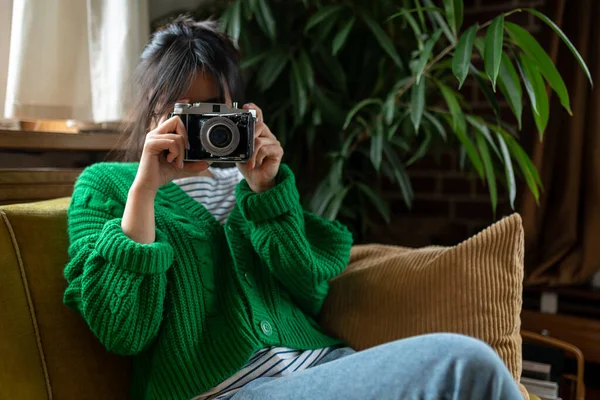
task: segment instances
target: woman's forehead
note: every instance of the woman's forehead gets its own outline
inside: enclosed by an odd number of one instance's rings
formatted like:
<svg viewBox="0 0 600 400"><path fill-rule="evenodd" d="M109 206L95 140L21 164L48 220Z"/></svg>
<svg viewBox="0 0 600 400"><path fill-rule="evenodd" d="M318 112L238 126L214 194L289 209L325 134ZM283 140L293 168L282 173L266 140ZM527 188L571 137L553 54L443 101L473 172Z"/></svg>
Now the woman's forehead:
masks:
<svg viewBox="0 0 600 400"><path fill-rule="evenodd" d="M198 73L195 78L191 83L189 91L184 95L184 99L190 102L205 102L221 98L220 93L219 86L216 79L211 74L203 73Z"/></svg>

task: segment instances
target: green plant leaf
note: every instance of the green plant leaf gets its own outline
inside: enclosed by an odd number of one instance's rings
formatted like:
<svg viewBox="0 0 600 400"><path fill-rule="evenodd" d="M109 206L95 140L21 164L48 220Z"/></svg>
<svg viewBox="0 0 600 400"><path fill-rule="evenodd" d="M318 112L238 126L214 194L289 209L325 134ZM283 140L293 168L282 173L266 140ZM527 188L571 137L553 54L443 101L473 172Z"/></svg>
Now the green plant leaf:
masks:
<svg viewBox="0 0 600 400"><path fill-rule="evenodd" d="M467 29L461 36L453 55L452 71L459 81L459 89L461 88L467 76L471 62L473 46L479 24L475 24Z"/></svg>
<svg viewBox="0 0 600 400"><path fill-rule="evenodd" d="M370 29L378 41L380 45L392 59L396 65L402 68L402 63L393 42L390 38L381 27L379 23L370 17L366 15L362 15L363 19Z"/></svg>
<svg viewBox="0 0 600 400"><path fill-rule="evenodd" d="M311 211L320 216L321 216L326 209L336 192L329 188L329 184L327 179L323 179L320 183L316 190L311 199L310 206Z"/></svg>
<svg viewBox="0 0 600 400"><path fill-rule="evenodd" d="M440 83L437 83L449 108L452 119L452 125L454 132L465 149L470 160L479 176L483 178L484 171L481 159L476 149L471 140L468 136L466 130L466 122L464 114L452 90Z"/></svg>
<svg viewBox="0 0 600 400"><path fill-rule="evenodd" d="M344 157L348 157L351 145L354 143L356 137L360 134L360 130L356 130L348 136L344 141L341 151L342 156ZM360 118L362 121L361 125L368 131L368 126L365 121Z"/></svg>
<svg viewBox="0 0 600 400"><path fill-rule="evenodd" d="M446 18L453 31L455 35L459 32L463 19L463 0L444 0L444 4L446 13Z"/></svg>
<svg viewBox="0 0 600 400"><path fill-rule="evenodd" d="M313 111L312 119L313 125L318 126L320 126L322 123L321 112L319 108L314 108Z"/></svg>
<svg viewBox="0 0 600 400"><path fill-rule="evenodd" d="M589 70L584 60L575 47L572 43L560 28L551 20L548 17L536 10L531 8L527 8L524 10L528 12L539 18L555 31L567 46L574 56L581 67L584 71L591 85L593 86L593 81Z"/></svg>
<svg viewBox="0 0 600 400"><path fill-rule="evenodd" d="M290 73L290 85L295 112L299 119L302 119L306 113L307 109L307 102L306 91L304 87L303 82L299 68L298 64L294 59L290 62L292 67Z"/></svg>
<svg viewBox="0 0 600 400"><path fill-rule="evenodd" d="M332 82L336 84L338 90L343 93L347 93L347 82L346 73L344 69L337 58L333 56L328 52L321 48L318 53L322 62L323 63L316 63L316 66L319 67L320 72Z"/></svg>
<svg viewBox="0 0 600 400"><path fill-rule="evenodd" d="M447 134L445 129L442 123L434 116L429 112L425 110L423 114L426 119L435 127L440 135L443 139L445 141L447 141Z"/></svg>
<svg viewBox="0 0 600 400"><path fill-rule="evenodd" d="M336 55L343 46L355 22L355 17L352 17L336 35L332 43L332 55Z"/></svg>
<svg viewBox="0 0 600 400"><path fill-rule="evenodd" d="M414 84L411 89L411 119L416 132L420 126L425 104L425 81L424 79L419 82Z"/></svg>
<svg viewBox="0 0 600 400"><path fill-rule="evenodd" d="M406 14L405 17L406 21L410 26L411 27L416 40L418 40L417 41L418 48L421 52L423 48L423 43L422 39L423 35L423 30L422 32L421 28L414 17L410 14Z"/></svg>
<svg viewBox="0 0 600 400"><path fill-rule="evenodd" d="M344 123L344 119L345 111L340 107L338 103L329 98L318 86L315 86L313 92L313 98L317 106L321 111L320 115L322 115L325 120L331 124L338 127Z"/></svg>
<svg viewBox="0 0 600 400"><path fill-rule="evenodd" d="M382 158L382 154L384 138L381 119L377 117L376 122L376 129L374 135L371 136L370 159L376 171L380 170Z"/></svg>
<svg viewBox="0 0 600 400"><path fill-rule="evenodd" d="M539 188L543 188L543 186L540 175L529 156L516 140L507 132L501 128L498 128L497 131L501 132L502 135L510 149L513 156L516 155L523 160L525 165L530 172L533 180Z"/></svg>
<svg viewBox="0 0 600 400"><path fill-rule="evenodd" d="M313 27L318 24L322 22L332 15L342 10L345 7L341 5L331 5L320 8L308 21L304 29L305 34Z"/></svg>
<svg viewBox="0 0 600 400"><path fill-rule="evenodd" d="M388 94L385 102L382 109L384 120L387 125L391 125L393 122L396 110L396 96L398 92L412 77L408 76L403 78L402 78L395 83L392 89Z"/></svg>
<svg viewBox="0 0 600 400"><path fill-rule="evenodd" d="M314 85L314 75L312 67L311 62L304 48L300 53L299 64L301 75L304 78L307 88L312 89Z"/></svg>
<svg viewBox="0 0 600 400"><path fill-rule="evenodd" d="M542 138L549 118L549 103L543 78L536 67L534 61L526 54L520 54L518 65L527 92L532 106L534 119L541 139Z"/></svg>
<svg viewBox="0 0 600 400"><path fill-rule="evenodd" d="M538 173L531 160L524 150L520 146L509 134L500 130L496 130L501 134L518 165L523 176L528 186L539 205L539 191L538 187L541 187L541 180Z"/></svg>
<svg viewBox="0 0 600 400"><path fill-rule="evenodd" d="M324 214L324 218L331 220L335 220L339 212L343 202L350 188L346 187L338 191L335 195L327 208L326 212Z"/></svg>
<svg viewBox="0 0 600 400"><path fill-rule="evenodd" d="M394 140L393 139L394 137L397 132L400 125L403 121L404 117L403 118L398 120L393 124L389 127L388 131L386 136L388 141Z"/></svg>
<svg viewBox="0 0 600 400"><path fill-rule="evenodd" d="M329 41L332 33L338 22L341 13L334 13L328 18L323 22L318 25L314 30L316 31L314 36L311 41L312 43L311 50L312 52L321 51L325 50L324 47L328 47L322 43ZM332 52L328 51L326 52L329 54Z"/></svg>
<svg viewBox="0 0 600 400"><path fill-rule="evenodd" d="M380 99L375 98L373 99L367 99L363 100L355 105L348 113L345 120L343 127L344 130L347 129L353 118L360 110L369 105L377 104L381 107L382 103Z"/></svg>
<svg viewBox="0 0 600 400"><path fill-rule="evenodd" d="M275 40L276 36L276 23L274 19L270 8L267 0L258 0L258 6L259 8L256 13L258 23L262 31L273 41Z"/></svg>
<svg viewBox="0 0 600 400"><path fill-rule="evenodd" d="M496 181L493 163L490 156L486 143L481 136L477 135L476 138L477 146L483 162L488 189L489 191L492 208L495 214L497 207L497 190Z"/></svg>
<svg viewBox="0 0 600 400"><path fill-rule="evenodd" d="M507 101L518 122L519 131L522 127L522 109L523 111L522 98L523 94L521 84L513 63L507 55L503 54L498 77L498 85L501 92Z"/></svg>
<svg viewBox="0 0 600 400"><path fill-rule="evenodd" d="M423 7L421 4L420 0L415 0L415 4L420 24L423 29L426 29L426 25L423 11Z"/></svg>
<svg viewBox="0 0 600 400"><path fill-rule="evenodd" d="M262 65L262 68L258 72L258 82L261 90L265 90L271 87L280 75L283 70L286 66L288 62L288 58L286 54L282 51L277 51L270 56Z"/></svg>
<svg viewBox="0 0 600 400"><path fill-rule="evenodd" d="M471 64L470 68L471 68L473 76L478 85L478 86L493 110L496 117L499 120L501 116L500 113L500 107L492 90L488 85L485 79L485 74L479 71Z"/></svg>
<svg viewBox="0 0 600 400"><path fill-rule="evenodd" d="M391 125L393 123L396 110L395 94L391 93L393 94L388 95L387 99L383 105L382 110L384 120L387 125Z"/></svg>
<svg viewBox="0 0 600 400"><path fill-rule="evenodd" d="M427 41L424 46L423 50L415 67L416 83L419 83L432 51L435 44L439 39L441 35L442 31L438 29Z"/></svg>
<svg viewBox="0 0 600 400"><path fill-rule="evenodd" d="M391 15L391 16L387 18L385 22L388 22L401 16L402 16L415 13L419 13L419 9L421 12L434 11L439 12L443 12L445 11L438 7L422 7L421 8L420 3L417 2L418 6L417 8L409 9L403 9L400 11Z"/></svg>
<svg viewBox="0 0 600 400"><path fill-rule="evenodd" d="M403 165L402 164L395 150L387 143L385 143L383 148L385 156L389 163L396 181L401 191L405 203L409 209L412 208L412 205L414 194L410 180Z"/></svg>
<svg viewBox="0 0 600 400"><path fill-rule="evenodd" d="M430 20L433 24L439 26L448 40L452 44L456 44L456 36L452 32L450 28L442 15L442 13L435 10L432 10L427 12ZM436 8L432 0L423 0L423 2L428 9Z"/></svg>
<svg viewBox="0 0 600 400"><path fill-rule="evenodd" d="M452 118L452 130L457 131L466 132L466 122L464 114L454 93L451 89L444 85L439 82L438 81L438 85L443 96L448 106L448 108Z"/></svg>
<svg viewBox="0 0 600 400"><path fill-rule="evenodd" d="M488 127L482 117L474 116L467 115L466 118L469 124L480 134L484 137L498 158L502 159L500 152L494 140L493 139Z"/></svg>
<svg viewBox="0 0 600 400"><path fill-rule="evenodd" d="M510 36L515 42L536 64L539 70L553 89L557 94L564 108L572 115L570 106L569 95L565 84L553 61L533 36L527 31L521 27L513 23L507 22L505 27Z"/></svg>
<svg viewBox="0 0 600 400"><path fill-rule="evenodd" d="M329 178L329 183L331 188L337 188L341 186L342 182L343 173L344 167L344 160L342 157L338 157L332 164L328 178Z"/></svg>
<svg viewBox="0 0 600 400"><path fill-rule="evenodd" d="M424 132L425 138L421 143L410 159L405 162L406 166L409 166L413 164L422 158L426 153L429 149L429 146L431 142L431 134L426 131Z"/></svg>
<svg viewBox="0 0 600 400"><path fill-rule="evenodd" d="M389 143L406 152L410 151L412 147L408 144L404 138L398 136L392 137L394 138L389 139Z"/></svg>
<svg viewBox="0 0 600 400"><path fill-rule="evenodd" d="M484 60L485 70L492 83L493 90L495 91L496 81L499 71L502 53L503 37L504 15L501 14L493 20L487 31L485 39L485 45Z"/></svg>
<svg viewBox="0 0 600 400"><path fill-rule="evenodd" d="M236 1L231 7L228 11L232 12L229 15L227 26L227 34L231 37L232 41L237 48L241 29L241 15L242 1Z"/></svg>
<svg viewBox="0 0 600 400"><path fill-rule="evenodd" d="M496 131L496 135L502 155L504 165L507 184L507 188L509 193L509 198L511 207L514 211L514 204L516 197L516 182L510 154L508 147L505 142L501 134Z"/></svg>
<svg viewBox="0 0 600 400"><path fill-rule="evenodd" d="M268 51L250 57L241 61L240 66L243 69L251 67L259 63L269 56L272 55L272 52Z"/></svg>
<svg viewBox="0 0 600 400"><path fill-rule="evenodd" d="M259 12L259 5L258 0L248 0L247 4L248 4L249 7L251 12L256 13L258 10ZM244 0L240 1L243 2L243 1Z"/></svg>
<svg viewBox="0 0 600 400"><path fill-rule="evenodd" d="M355 185L369 200L386 222L389 224L391 220L389 204L370 188L366 185L362 183L358 182Z"/></svg>

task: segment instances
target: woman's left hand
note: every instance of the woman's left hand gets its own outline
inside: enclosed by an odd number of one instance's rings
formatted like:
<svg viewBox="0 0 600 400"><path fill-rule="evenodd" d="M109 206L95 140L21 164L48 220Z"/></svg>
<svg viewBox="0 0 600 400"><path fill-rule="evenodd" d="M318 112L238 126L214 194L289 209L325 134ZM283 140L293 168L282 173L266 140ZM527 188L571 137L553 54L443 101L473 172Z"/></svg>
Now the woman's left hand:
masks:
<svg viewBox="0 0 600 400"><path fill-rule="evenodd" d="M248 110L252 109L256 110L256 114L257 120L255 125L254 146L254 151L252 156L246 164L238 164L238 167L248 183L251 189L256 193L260 193L268 190L275 186L275 181L283 155L283 149L278 141L264 122L262 110L253 103L244 104L243 108Z"/></svg>

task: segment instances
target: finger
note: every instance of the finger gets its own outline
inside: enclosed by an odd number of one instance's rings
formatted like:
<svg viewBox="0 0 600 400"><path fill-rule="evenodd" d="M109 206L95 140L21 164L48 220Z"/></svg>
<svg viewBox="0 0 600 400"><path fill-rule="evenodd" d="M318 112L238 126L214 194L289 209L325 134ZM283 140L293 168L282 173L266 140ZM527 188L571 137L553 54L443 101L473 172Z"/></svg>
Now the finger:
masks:
<svg viewBox="0 0 600 400"><path fill-rule="evenodd" d="M182 169L184 168L185 150L187 146L187 141L183 136L179 135L177 135L178 139L176 141L178 149L178 153L179 153L177 157L174 161L174 164L177 168Z"/></svg>
<svg viewBox="0 0 600 400"><path fill-rule="evenodd" d="M265 126L264 124L259 122L255 124L255 128L254 137L256 139L260 137L264 134Z"/></svg>
<svg viewBox="0 0 600 400"><path fill-rule="evenodd" d="M255 138L262 137L275 138L275 136L271 131L269 127L264 123L257 123L255 126Z"/></svg>
<svg viewBox="0 0 600 400"><path fill-rule="evenodd" d="M183 136L176 134L154 134L150 137L157 140L166 139L174 141L177 149L176 153L177 155L175 158L170 151L166 156L168 163L174 162L175 167L182 169L184 161L185 155L185 148L187 144L185 139Z"/></svg>
<svg viewBox="0 0 600 400"><path fill-rule="evenodd" d="M154 135L162 135L173 134L173 132L181 137L183 141L182 140L181 148L178 152L181 158L176 161L176 166L183 169L183 161L185 157L185 149L189 147L189 143L187 135L187 131L180 117L178 116L174 116L162 122L153 132Z"/></svg>
<svg viewBox="0 0 600 400"><path fill-rule="evenodd" d="M255 139L255 147L259 145L265 145L278 144L279 142L276 138L272 137L260 137Z"/></svg>
<svg viewBox="0 0 600 400"><path fill-rule="evenodd" d="M153 132L156 134L161 134L176 133L183 136L187 141L187 132L185 127L182 121L179 116L174 116L161 123Z"/></svg>
<svg viewBox="0 0 600 400"><path fill-rule="evenodd" d="M254 168L256 164L256 156L259 151L263 146L268 145L279 144L277 140L274 138L268 138L260 137L255 139L254 151L252 156L249 161L248 165L250 169Z"/></svg>
<svg viewBox="0 0 600 400"><path fill-rule="evenodd" d="M167 115L163 115L159 120L158 126L159 125L163 124L166 120L167 119Z"/></svg>
<svg viewBox="0 0 600 400"><path fill-rule="evenodd" d="M171 163L179 154L179 147L177 144L176 140L172 139L162 138L157 137L147 140L146 144L146 148L153 154L160 154L165 151L169 151L166 157L167 162Z"/></svg>
<svg viewBox="0 0 600 400"><path fill-rule="evenodd" d="M256 165L262 165L266 158L270 158L274 160L281 159L283 151L280 145L272 144L274 145L267 145L262 147L256 157Z"/></svg>
<svg viewBox="0 0 600 400"><path fill-rule="evenodd" d="M243 109L249 109L247 110L254 109L256 112L257 123L264 122L263 113L262 111L256 104L252 103L246 103L248 104L244 104Z"/></svg>
<svg viewBox="0 0 600 400"><path fill-rule="evenodd" d="M254 168L256 157L261 148L263 144L262 143L258 138L257 140L255 140L254 150L252 155L248 161L247 164L247 168L248 170L252 170Z"/></svg>

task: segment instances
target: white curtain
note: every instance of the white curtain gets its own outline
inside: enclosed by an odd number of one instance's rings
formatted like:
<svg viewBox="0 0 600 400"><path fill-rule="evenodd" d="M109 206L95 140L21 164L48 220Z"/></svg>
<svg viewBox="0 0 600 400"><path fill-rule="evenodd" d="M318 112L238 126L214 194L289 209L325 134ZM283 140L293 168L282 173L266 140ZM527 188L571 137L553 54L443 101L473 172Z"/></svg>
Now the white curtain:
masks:
<svg viewBox="0 0 600 400"><path fill-rule="evenodd" d="M149 34L148 0L13 0L12 23L6 92L5 117L24 120L55 119L67 119L98 123L123 121L126 116L127 99L133 71Z"/></svg>

